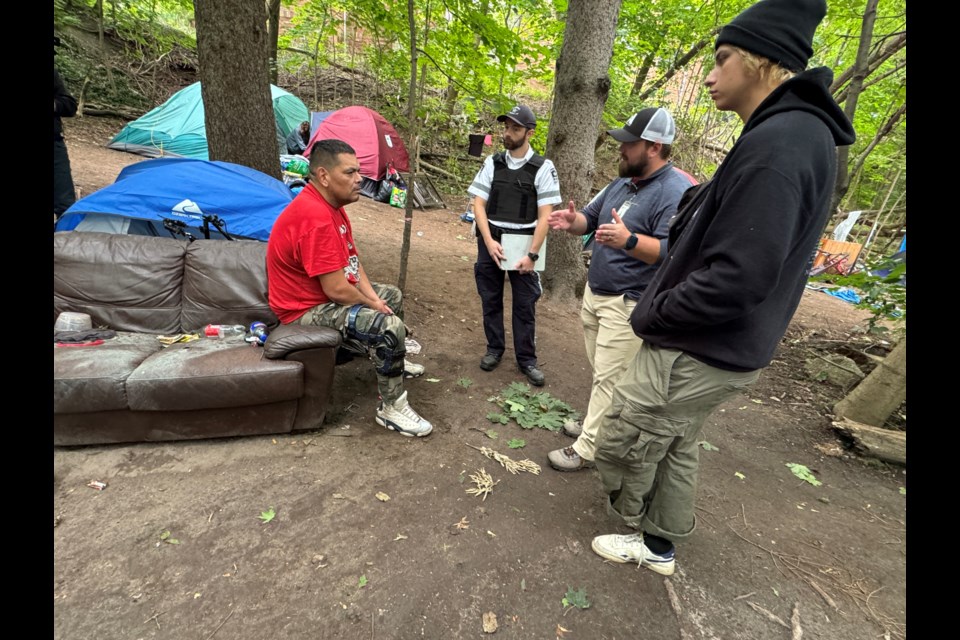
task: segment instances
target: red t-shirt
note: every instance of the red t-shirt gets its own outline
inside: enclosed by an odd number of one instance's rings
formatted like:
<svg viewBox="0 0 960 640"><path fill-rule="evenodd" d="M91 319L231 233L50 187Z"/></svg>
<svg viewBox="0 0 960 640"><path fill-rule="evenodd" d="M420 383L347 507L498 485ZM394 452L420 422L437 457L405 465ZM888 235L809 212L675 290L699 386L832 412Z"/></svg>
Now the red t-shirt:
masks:
<svg viewBox="0 0 960 640"><path fill-rule="evenodd" d="M323 291L318 276L342 269L346 279L354 286L359 285L359 261L352 233L352 227L344 209L332 207L312 185L308 184L277 218L268 240L266 260L269 305L282 323L288 324L297 320L310 308L330 301Z"/></svg>

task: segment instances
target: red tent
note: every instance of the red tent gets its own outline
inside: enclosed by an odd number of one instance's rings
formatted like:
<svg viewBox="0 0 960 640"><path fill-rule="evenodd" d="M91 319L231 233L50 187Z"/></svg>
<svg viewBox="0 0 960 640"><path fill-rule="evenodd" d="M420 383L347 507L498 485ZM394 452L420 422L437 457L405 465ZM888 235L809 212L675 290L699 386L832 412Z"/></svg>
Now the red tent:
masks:
<svg viewBox="0 0 960 640"><path fill-rule="evenodd" d="M409 171L409 156L402 140L394 127L378 112L363 106L352 106L335 111L323 120L311 137L304 154L308 158L316 140L333 138L343 140L356 150L362 176L379 181L385 177L387 165L391 163L396 170L403 172Z"/></svg>

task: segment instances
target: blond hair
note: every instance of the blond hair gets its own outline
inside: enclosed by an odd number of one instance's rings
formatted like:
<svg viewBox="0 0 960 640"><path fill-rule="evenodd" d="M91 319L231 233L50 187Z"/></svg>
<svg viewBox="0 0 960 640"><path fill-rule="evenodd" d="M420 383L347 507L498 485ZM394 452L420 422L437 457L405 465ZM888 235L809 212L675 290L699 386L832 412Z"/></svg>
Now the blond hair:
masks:
<svg viewBox="0 0 960 640"><path fill-rule="evenodd" d="M728 45L740 55L745 69L749 74L757 76L760 81L764 83L772 89L776 87L797 74L783 67L772 60L736 46Z"/></svg>

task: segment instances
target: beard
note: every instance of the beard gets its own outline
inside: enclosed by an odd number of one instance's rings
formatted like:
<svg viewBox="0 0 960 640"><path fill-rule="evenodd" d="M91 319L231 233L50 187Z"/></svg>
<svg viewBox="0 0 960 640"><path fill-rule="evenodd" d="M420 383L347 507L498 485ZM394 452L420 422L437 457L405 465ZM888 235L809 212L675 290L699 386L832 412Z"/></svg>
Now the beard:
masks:
<svg viewBox="0 0 960 640"><path fill-rule="evenodd" d="M618 173L620 178L631 177L639 177L645 174L648 164L648 160L646 156L642 156L638 161L631 163L622 156L618 166Z"/></svg>
<svg viewBox="0 0 960 640"><path fill-rule="evenodd" d="M518 149L523 146L524 142L525 142L524 138L516 139L511 139L504 136L503 139L503 144L506 150L511 151Z"/></svg>

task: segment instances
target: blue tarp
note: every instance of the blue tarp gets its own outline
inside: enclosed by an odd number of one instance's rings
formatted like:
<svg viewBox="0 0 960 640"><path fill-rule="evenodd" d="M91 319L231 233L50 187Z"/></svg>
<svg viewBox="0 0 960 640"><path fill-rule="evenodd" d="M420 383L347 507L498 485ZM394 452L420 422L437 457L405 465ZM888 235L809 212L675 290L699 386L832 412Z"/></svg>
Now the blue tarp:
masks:
<svg viewBox="0 0 960 640"><path fill-rule="evenodd" d="M217 216L226 223L226 232L232 236L266 241L277 217L295 196L283 182L256 170L232 163L184 158L160 158L129 165L121 171L114 183L75 202L64 214L56 226L56 231L85 230L109 231L147 235L171 235L164 227L164 220L186 223L188 231L196 237L203 237L200 231L205 216ZM93 225L93 220L102 225L122 222L109 229ZM210 237L223 237L213 233Z"/></svg>

